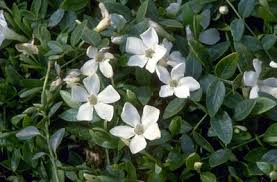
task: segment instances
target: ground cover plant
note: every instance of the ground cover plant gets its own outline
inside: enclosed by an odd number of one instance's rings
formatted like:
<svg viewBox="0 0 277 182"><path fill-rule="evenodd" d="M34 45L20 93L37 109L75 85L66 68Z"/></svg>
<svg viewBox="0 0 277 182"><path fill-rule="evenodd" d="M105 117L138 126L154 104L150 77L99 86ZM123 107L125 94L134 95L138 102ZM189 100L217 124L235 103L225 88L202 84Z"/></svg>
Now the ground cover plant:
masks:
<svg viewBox="0 0 277 182"><path fill-rule="evenodd" d="M104 0L0 0L0 181L90 181L95 182L138 181L160 182L165 181L193 181L212 182L219 181L256 182L277 180L277 50L276 46L277 22L277 2L273 0Z"/></svg>

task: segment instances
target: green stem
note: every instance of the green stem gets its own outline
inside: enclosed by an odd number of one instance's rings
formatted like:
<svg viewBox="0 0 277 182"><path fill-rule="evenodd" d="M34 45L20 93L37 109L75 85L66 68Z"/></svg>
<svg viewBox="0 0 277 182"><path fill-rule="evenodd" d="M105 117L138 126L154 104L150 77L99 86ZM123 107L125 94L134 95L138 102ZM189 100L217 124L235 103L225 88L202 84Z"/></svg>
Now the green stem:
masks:
<svg viewBox="0 0 277 182"><path fill-rule="evenodd" d="M107 165L108 166L110 166L110 161L109 152L107 148L105 148L106 159ZM108 121L106 119L104 122L104 128L106 131L108 127L107 126Z"/></svg>
<svg viewBox="0 0 277 182"><path fill-rule="evenodd" d="M193 129L193 131L196 131L197 129L206 118L208 115L209 114L205 114L201 119L195 126Z"/></svg>
<svg viewBox="0 0 277 182"><path fill-rule="evenodd" d="M238 18L243 19L233 5L229 0L226 0L226 1L235 13L236 14ZM257 36L248 25L247 22L246 24L244 20L244 22L245 26L252 35L259 40L257 37ZM267 50L263 49L267 55L271 60L274 60L270 54Z"/></svg>
<svg viewBox="0 0 277 182"><path fill-rule="evenodd" d="M51 63L49 60L47 70L43 86L43 88L41 96L41 104L42 104L45 109L46 107L46 102L45 104L46 94L46 88L48 81L51 67Z"/></svg>
<svg viewBox="0 0 277 182"><path fill-rule="evenodd" d="M21 35L20 35L12 30L13 29L7 28L4 33L5 39L12 40L16 40L20 42L27 42L28 40L27 38Z"/></svg>
<svg viewBox="0 0 277 182"><path fill-rule="evenodd" d="M64 64L60 67L63 68L69 64L73 63L75 61L82 56L86 55L84 54L86 53L81 53L81 54L76 57L75 57L72 59L68 61Z"/></svg>
<svg viewBox="0 0 277 182"><path fill-rule="evenodd" d="M115 86L115 85L113 77L109 78L111 79L111 83L114 88Z"/></svg>
<svg viewBox="0 0 277 182"><path fill-rule="evenodd" d="M260 134L262 135L256 136L256 137L245 142L238 145L232 147L231 149L233 150L240 147L248 144L252 142L257 140L258 139L262 138L264 135L265 134Z"/></svg>

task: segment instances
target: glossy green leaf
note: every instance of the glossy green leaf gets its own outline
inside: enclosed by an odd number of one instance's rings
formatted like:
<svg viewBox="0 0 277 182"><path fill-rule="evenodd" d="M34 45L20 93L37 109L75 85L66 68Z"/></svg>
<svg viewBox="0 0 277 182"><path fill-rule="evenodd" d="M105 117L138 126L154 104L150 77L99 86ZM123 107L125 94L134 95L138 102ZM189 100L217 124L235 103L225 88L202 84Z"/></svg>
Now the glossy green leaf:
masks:
<svg viewBox="0 0 277 182"><path fill-rule="evenodd" d="M237 68L237 63L239 58L239 54L237 52L233 52L235 53L232 53L227 56L226 56L220 60L217 64L215 68L215 71L216 75L224 79L228 79L232 77L234 74Z"/></svg>

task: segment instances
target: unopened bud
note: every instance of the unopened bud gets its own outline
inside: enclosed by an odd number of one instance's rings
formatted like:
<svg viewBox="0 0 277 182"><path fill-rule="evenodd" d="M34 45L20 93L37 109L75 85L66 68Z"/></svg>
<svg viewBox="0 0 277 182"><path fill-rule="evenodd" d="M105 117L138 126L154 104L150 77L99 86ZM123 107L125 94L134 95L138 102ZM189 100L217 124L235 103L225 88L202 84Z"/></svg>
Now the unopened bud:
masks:
<svg viewBox="0 0 277 182"><path fill-rule="evenodd" d="M123 43L123 42L125 38L126 37L122 35L120 36L113 36L111 37L111 41L113 44L117 44L118 45L122 43Z"/></svg>
<svg viewBox="0 0 277 182"><path fill-rule="evenodd" d="M235 128L234 131L234 133L239 134L240 132L241 131L237 128Z"/></svg>
<svg viewBox="0 0 277 182"><path fill-rule="evenodd" d="M220 6L219 9L220 14L224 15L228 14L229 10L228 6L224 5L222 6Z"/></svg>
<svg viewBox="0 0 277 182"><path fill-rule="evenodd" d="M271 171L269 174L270 179L273 180L277 180L277 171Z"/></svg>
<svg viewBox="0 0 277 182"><path fill-rule="evenodd" d="M62 83L62 82L61 78L58 78L58 79L52 82L50 86L50 91L53 91L57 89Z"/></svg>
<svg viewBox="0 0 277 182"><path fill-rule="evenodd" d="M202 162L195 162L194 164L194 168L196 171L200 171L201 168L203 164Z"/></svg>

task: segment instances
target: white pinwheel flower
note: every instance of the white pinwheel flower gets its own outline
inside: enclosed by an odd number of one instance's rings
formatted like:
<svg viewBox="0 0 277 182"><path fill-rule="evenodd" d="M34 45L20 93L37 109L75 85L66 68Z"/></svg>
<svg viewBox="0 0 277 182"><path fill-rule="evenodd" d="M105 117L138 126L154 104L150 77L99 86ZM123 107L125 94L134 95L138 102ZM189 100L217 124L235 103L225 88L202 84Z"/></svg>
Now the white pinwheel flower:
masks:
<svg viewBox="0 0 277 182"><path fill-rule="evenodd" d="M158 36L154 28L151 27L139 36L142 38L140 39L136 37L129 37L127 38L126 47L126 52L129 53L134 54L129 58L128 62L128 66L137 66L143 68L145 65L145 67L148 71L152 73L155 71L158 61L162 58L163 58L166 53L166 48L161 45L159 45L159 41Z"/></svg>
<svg viewBox="0 0 277 182"><path fill-rule="evenodd" d="M277 63L273 61L272 62L271 60L270 65L272 68L277 68Z"/></svg>
<svg viewBox="0 0 277 182"><path fill-rule="evenodd" d="M66 81L67 88L70 88L78 83L80 80L79 75L80 77L80 71L77 69L72 69L72 71L71 69L63 80L65 83Z"/></svg>
<svg viewBox="0 0 277 182"><path fill-rule="evenodd" d="M159 72L157 72L159 78L165 85L161 86L161 88L159 92L159 96L162 97L168 97L174 95L179 98L186 98L190 96L190 92L197 91L200 87L200 85L197 80L190 76L184 77L185 69L185 63L181 63L176 66L172 69L170 75L166 68L162 67L160 67Z"/></svg>
<svg viewBox="0 0 277 182"><path fill-rule="evenodd" d="M109 48L103 48L98 51L98 50L96 47L90 46L87 49L87 56L91 59L86 62L80 69L82 73L83 74L87 76L94 75L98 69L99 66L101 72L105 77L110 78L113 76L113 71L112 67L109 62L110 60L114 58L114 57L111 53L107 52Z"/></svg>
<svg viewBox="0 0 277 182"><path fill-rule="evenodd" d="M167 39L163 39L162 45L167 49L165 50L167 50L165 55L158 63L158 65L166 67L169 65L169 66L173 67L181 63L183 63L185 62L185 58L182 56L181 52L177 51L172 51L171 53L171 50L173 46L172 42L168 41Z"/></svg>
<svg viewBox="0 0 277 182"><path fill-rule="evenodd" d="M177 14L181 7L182 1L183 0L176 0L178 1L174 3L170 3L168 7L166 9L167 14L170 15L174 15L175 16Z"/></svg>
<svg viewBox="0 0 277 182"><path fill-rule="evenodd" d="M0 47L2 43L5 39L12 40L17 40L23 42L27 41L26 38L20 35L13 31L14 30L9 29L8 25L4 16L4 14L3 10L0 10Z"/></svg>
<svg viewBox="0 0 277 182"><path fill-rule="evenodd" d="M277 78L272 77L264 80L260 80L259 78L262 70L261 69L262 62L257 59L254 59L253 62L253 66L255 70L256 71L250 71L244 72L243 79L245 85L251 87L250 93L249 96L250 99L256 98L259 96L258 93L259 91L267 93L277 98Z"/></svg>
<svg viewBox="0 0 277 182"><path fill-rule="evenodd" d="M98 24L95 29L95 31L100 32L106 29L110 26L114 27L112 28L120 29L125 25L127 21L126 20L122 15L116 14L110 14L103 3L99 3L99 7L101 11L102 19Z"/></svg>
<svg viewBox="0 0 277 182"><path fill-rule="evenodd" d="M77 116L76 115L77 120L91 121L93 118L93 111L95 110L97 114L100 118L105 120L110 121L112 120L114 111L114 107L110 104L115 102L119 100L120 99L120 95L118 93L111 85L107 86L104 90L99 93L100 87L100 82L98 77L95 73L94 75L88 77L83 80L84 88L76 85L72 87L72 99L79 102L83 103L79 108Z"/></svg>
<svg viewBox="0 0 277 182"><path fill-rule="evenodd" d="M115 136L125 139L130 139L129 147L132 153L134 154L139 152L146 148L147 142L146 144L146 139L151 140L159 139L161 137L161 133L157 122L159 118L160 110L152 106L146 105L145 105L143 109L142 118L140 116L136 108L131 104L127 102L124 105L121 115L122 121L128 125L126 125L116 126L110 130L110 133Z"/></svg>

